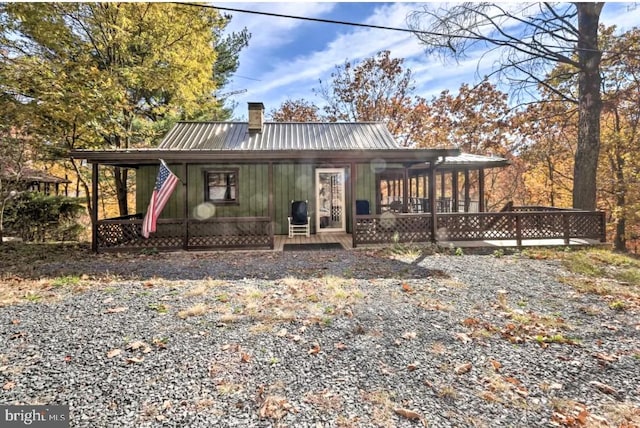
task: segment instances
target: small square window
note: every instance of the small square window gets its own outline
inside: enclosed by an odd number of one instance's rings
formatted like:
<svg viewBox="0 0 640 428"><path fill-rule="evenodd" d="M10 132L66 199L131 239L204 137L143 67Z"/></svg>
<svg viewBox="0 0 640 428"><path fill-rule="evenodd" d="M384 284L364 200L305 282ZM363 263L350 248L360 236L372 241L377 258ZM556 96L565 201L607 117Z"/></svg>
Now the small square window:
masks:
<svg viewBox="0 0 640 428"><path fill-rule="evenodd" d="M218 204L238 204L238 170L226 170L224 171L205 171L205 200Z"/></svg>

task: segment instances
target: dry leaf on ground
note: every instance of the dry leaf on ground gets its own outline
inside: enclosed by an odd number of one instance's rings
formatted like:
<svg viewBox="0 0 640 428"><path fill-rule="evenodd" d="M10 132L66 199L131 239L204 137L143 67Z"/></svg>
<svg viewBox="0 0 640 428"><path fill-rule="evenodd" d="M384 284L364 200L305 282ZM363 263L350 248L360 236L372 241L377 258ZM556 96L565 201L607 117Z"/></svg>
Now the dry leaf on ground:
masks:
<svg viewBox="0 0 640 428"><path fill-rule="evenodd" d="M120 313L125 311L129 308L125 307L115 307L113 308L107 308L105 311L105 313L110 313L108 314L116 313Z"/></svg>
<svg viewBox="0 0 640 428"><path fill-rule="evenodd" d="M407 340L412 340L416 338L417 337L417 333L413 331L411 331L403 333L402 338L406 339Z"/></svg>
<svg viewBox="0 0 640 428"><path fill-rule="evenodd" d="M117 348L115 349L113 349L107 352L106 356L108 357L106 358L112 358L120 354L121 354L122 350Z"/></svg>
<svg viewBox="0 0 640 428"><path fill-rule="evenodd" d="M2 389L7 391L13 389L16 385L17 384L13 381L7 381L3 386L3 388Z"/></svg>
<svg viewBox="0 0 640 428"><path fill-rule="evenodd" d="M463 374L469 372L472 368L472 364L470 363L465 363L460 365L455 368L455 373L458 374Z"/></svg>
<svg viewBox="0 0 640 428"><path fill-rule="evenodd" d="M312 346L312 347L308 352L310 355L319 353L321 348L320 347L318 343L314 343Z"/></svg>
<svg viewBox="0 0 640 428"><path fill-rule="evenodd" d="M131 364L136 363L140 363L144 361L144 357L139 357L141 358L135 357L131 357L126 359L126 362Z"/></svg>
<svg viewBox="0 0 640 428"><path fill-rule="evenodd" d="M421 416L417 412L403 408L395 408L394 411L397 414L411 420L417 420L421 419Z"/></svg>

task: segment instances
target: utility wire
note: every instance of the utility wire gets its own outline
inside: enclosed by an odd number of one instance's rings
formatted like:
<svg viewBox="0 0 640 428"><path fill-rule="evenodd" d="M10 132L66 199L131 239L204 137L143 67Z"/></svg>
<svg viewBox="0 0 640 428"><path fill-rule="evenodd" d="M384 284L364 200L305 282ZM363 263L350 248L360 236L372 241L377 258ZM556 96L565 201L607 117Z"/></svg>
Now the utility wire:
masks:
<svg viewBox="0 0 640 428"><path fill-rule="evenodd" d="M291 19L351 26L365 28L379 29L383 30L403 32L415 34L422 34L432 36L454 38L462 38L487 42L491 43L488 37L465 35L454 35L436 32L421 30L413 30L405 28L384 26L337 20L299 16L292 15L258 11L194 3L184 2L173 2L174 4L228 11ZM572 48L564 46L554 45L546 45L546 47L559 49L559 52L590 51L596 50L576 47ZM614 51L602 50L603 53L620 53Z"/></svg>

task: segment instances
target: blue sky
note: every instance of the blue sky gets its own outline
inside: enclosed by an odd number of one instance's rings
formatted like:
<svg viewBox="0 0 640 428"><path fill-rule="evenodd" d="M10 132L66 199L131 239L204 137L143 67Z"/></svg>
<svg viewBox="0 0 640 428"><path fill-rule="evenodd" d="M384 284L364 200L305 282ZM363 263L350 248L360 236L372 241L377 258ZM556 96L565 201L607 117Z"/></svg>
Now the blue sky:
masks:
<svg viewBox="0 0 640 428"><path fill-rule="evenodd" d="M252 36L248 46L240 54L240 66L230 83L222 92L241 90L246 91L229 97L238 104L233 115L235 119L246 120L247 102L263 102L267 111L278 108L284 100L301 98L320 106L323 102L312 90L319 87L319 80L328 81L336 65L343 64L347 59L353 62L372 56L382 50L391 50L391 57L404 58L404 65L412 71L416 86L416 94L428 98L446 89L455 93L462 83L476 84L491 68L492 56L485 57L478 68L479 54L459 63L448 61L445 65L440 58L427 55L416 37L409 33L314 22L226 11L233 17L227 31L235 31L247 27ZM282 3L267 2L253 3L220 2L215 4L225 7L394 27L407 28L406 17L409 12L422 8L425 4L404 2L386 3L345 2L335 3L312 3L308 2ZM606 3L600 21L606 25L617 25L622 31L640 25L640 8L633 3Z"/></svg>

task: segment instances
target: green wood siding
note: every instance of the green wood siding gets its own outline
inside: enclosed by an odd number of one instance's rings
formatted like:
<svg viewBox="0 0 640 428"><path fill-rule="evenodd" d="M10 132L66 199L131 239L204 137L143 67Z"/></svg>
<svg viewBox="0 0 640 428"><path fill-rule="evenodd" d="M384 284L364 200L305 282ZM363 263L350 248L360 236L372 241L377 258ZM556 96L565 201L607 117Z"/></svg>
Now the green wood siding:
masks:
<svg viewBox="0 0 640 428"><path fill-rule="evenodd" d="M215 217L244 217L269 216L268 207L269 185L268 164L249 165L243 164L198 164L188 166L188 200L189 218L196 218L195 209L205 201L205 188L204 172L208 170L221 170L238 169L238 193L239 205L220 205L216 207ZM291 200L308 200L312 226L312 233L316 233L315 214L316 207L315 170L324 166L308 164L273 164L274 234L288 234L288 218ZM136 172L136 200L137 212L146 212L157 174L158 166L141 166ZM357 176L356 189L356 199L369 199L372 214L376 211L375 176L369 164L357 164L356 169ZM183 199L184 185L179 183L161 215L162 218L182 218L184 210ZM346 167L346 190L347 231L351 233L351 209L352 205L350 175L349 167ZM181 164L168 166L181 180L185 182L185 166Z"/></svg>
<svg viewBox="0 0 640 428"><path fill-rule="evenodd" d="M196 218L196 208L205 202L205 171L212 170L223 170L238 169L238 204L228 205L221 204L216 206L215 217L245 217L268 216L268 165L264 164L257 165L209 164L188 165L188 200L189 218ZM139 212L145 212L149 201L157 173L157 166L150 167L140 167L137 174L137 188L136 201ZM182 218L184 213L183 200L184 186L179 183L162 213L160 218ZM185 173L183 165L169 165L170 169L184 182Z"/></svg>
<svg viewBox="0 0 640 428"><path fill-rule="evenodd" d="M315 169L314 165L306 164L276 164L273 166L274 172L274 206L275 210L274 219L274 234L288 234L288 217L292 200L308 200L309 204L309 213L311 217L311 232L315 234L315 223L314 219L315 207Z"/></svg>

